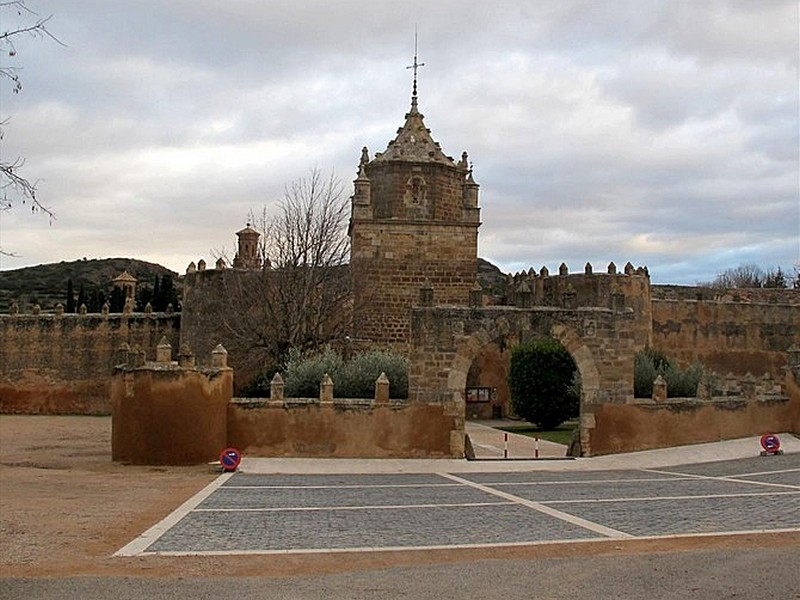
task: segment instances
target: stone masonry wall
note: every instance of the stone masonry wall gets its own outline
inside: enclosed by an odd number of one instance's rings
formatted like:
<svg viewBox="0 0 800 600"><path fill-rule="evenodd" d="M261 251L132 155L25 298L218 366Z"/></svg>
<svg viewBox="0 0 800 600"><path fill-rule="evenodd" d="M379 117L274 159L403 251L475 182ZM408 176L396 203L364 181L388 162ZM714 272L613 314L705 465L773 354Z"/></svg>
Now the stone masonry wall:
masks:
<svg viewBox="0 0 800 600"><path fill-rule="evenodd" d="M684 365L697 361L721 375L732 373L740 376L749 372L759 378L766 372L775 380L782 380L787 350L800 339L800 304L768 302L743 302L687 299L669 300L654 299L652 303L653 327L652 346ZM783 297L799 297L800 292L784 289Z"/></svg>
<svg viewBox="0 0 800 600"><path fill-rule="evenodd" d="M371 193L375 219L391 218L432 220L436 221L457 222L463 220L463 192L464 172L455 168L447 168L437 164L419 164L412 167L402 162L367 166L367 174L371 183ZM424 183L424 197L418 205L409 200L409 180L413 177L421 178Z"/></svg>
<svg viewBox="0 0 800 600"><path fill-rule="evenodd" d="M476 280L477 266L477 229L473 226L444 225L423 222L385 225L379 222L363 222L354 230L352 266L356 289L355 324L355 337L379 343L404 344L408 342L410 330L411 307L418 302L420 288L430 286L433 290L435 303L446 305L466 305L469 301L469 293Z"/></svg>
<svg viewBox="0 0 800 600"><path fill-rule="evenodd" d="M116 351L123 342L141 348L149 356L153 356L159 340L164 336L177 348L181 315L160 313L144 314L130 314L0 315L0 413L90 414L110 413L110 387Z"/></svg>

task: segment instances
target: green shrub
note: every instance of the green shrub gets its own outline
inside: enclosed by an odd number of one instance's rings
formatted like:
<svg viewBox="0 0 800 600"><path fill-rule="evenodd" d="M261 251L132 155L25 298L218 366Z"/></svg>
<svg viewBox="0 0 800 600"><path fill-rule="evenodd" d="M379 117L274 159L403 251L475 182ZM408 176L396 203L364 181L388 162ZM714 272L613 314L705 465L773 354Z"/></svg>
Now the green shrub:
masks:
<svg viewBox="0 0 800 600"><path fill-rule="evenodd" d="M404 356L390 351L376 350L357 354L347 361L340 354L327 346L323 351L310 355L302 355L297 349L290 352L283 375L285 386L285 396L290 397L315 398L319 396L319 385L326 372L334 383L334 395L340 398L374 398L375 383L381 373L385 373L390 382L390 397L396 399L408 398L408 361ZM265 373L264 379L268 389L269 381Z"/></svg>
<svg viewBox="0 0 800 600"><path fill-rule="evenodd" d="M517 415L544 429L553 429L565 421L576 416L579 412L580 394L580 379L576 376L577 368L570 354L561 344L554 340L538 340L512 349L509 376L509 384L512 406Z"/></svg>
<svg viewBox="0 0 800 600"><path fill-rule="evenodd" d="M408 397L408 361L404 356L388 351L376 350L355 355L351 360L345 362L341 371L337 372L334 381L334 389L336 396L351 398L373 398L375 391L375 382L383 371L390 381L390 398L399 399L404 399Z"/></svg>
<svg viewBox="0 0 800 600"><path fill-rule="evenodd" d="M659 374L666 381L668 398L696 397L698 385L704 374L704 368L699 363L695 363L684 369L679 368L667 357L662 352L647 348L635 356L634 365L634 397L639 398L648 398L652 397L654 381Z"/></svg>
<svg viewBox="0 0 800 600"><path fill-rule="evenodd" d="M320 397L320 383L327 372L335 383L337 374L342 370L344 363L342 356L327 345L321 352L306 357L297 349L291 350L287 360L285 372L283 376L285 387L285 396L289 397L312 398Z"/></svg>

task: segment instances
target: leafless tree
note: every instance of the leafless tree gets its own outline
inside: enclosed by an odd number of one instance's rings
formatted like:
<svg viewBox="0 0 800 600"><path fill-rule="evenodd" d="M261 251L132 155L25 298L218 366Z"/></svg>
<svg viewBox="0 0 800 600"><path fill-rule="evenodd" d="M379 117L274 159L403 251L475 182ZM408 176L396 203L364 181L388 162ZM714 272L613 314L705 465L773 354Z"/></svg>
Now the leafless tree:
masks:
<svg viewBox="0 0 800 600"><path fill-rule="evenodd" d="M9 162L0 156L0 189L2 193L0 200L0 210L9 210L17 203L29 206L33 213L41 212L53 220L55 216L51 208L44 206L37 197L37 182L19 174L25 162L20 156ZM25 5L25 0L1 0L0 5L0 15L4 12L15 11L20 18L19 25L0 31L0 53L12 58L18 53L15 43L25 36L43 39L48 38L62 44L48 29L48 23L53 15L43 18ZM0 79L11 83L11 91L16 94L22 92L23 86L17 67L12 66L0 66ZM8 118L3 118L0 122L0 140L3 139ZM29 19L25 24L25 17Z"/></svg>
<svg viewBox="0 0 800 600"><path fill-rule="evenodd" d="M229 345L232 341L246 354L247 365L241 365L251 372L279 366L290 348L314 349L332 341L343 339L349 330L352 311L352 287L348 264L350 247L347 226L349 215L349 201L339 180L333 174L325 178L318 169L312 169L308 175L289 184L276 214L270 215L266 207L259 216L254 215L253 224L263 233L260 243L262 268L244 273L231 272L224 278L226 305L221 319Z"/></svg>
<svg viewBox="0 0 800 600"><path fill-rule="evenodd" d="M749 263L727 269L716 276L714 280L706 285L712 287L721 289L744 288L785 288L789 286L781 267L765 269L753 263Z"/></svg>

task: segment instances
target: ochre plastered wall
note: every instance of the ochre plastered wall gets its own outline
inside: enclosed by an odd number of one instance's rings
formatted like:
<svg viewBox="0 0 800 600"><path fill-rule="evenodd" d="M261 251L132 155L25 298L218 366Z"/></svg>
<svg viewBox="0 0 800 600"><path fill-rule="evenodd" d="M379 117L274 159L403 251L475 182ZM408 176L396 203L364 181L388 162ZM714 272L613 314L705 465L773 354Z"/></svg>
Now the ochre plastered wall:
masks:
<svg viewBox="0 0 800 600"><path fill-rule="evenodd" d="M778 398L745 400L738 398L711 401L679 400L656 404L602 405L593 407L593 428L586 430L592 455L637 451L755 436L767 433L800 432L800 394L795 384L788 397ZM758 448L754 446L754 455L758 454Z"/></svg>
<svg viewBox="0 0 800 600"><path fill-rule="evenodd" d="M344 400L331 404L310 403L304 406L286 406L282 403L272 404L268 401L237 401L230 404L228 410L228 444L241 449L247 456L280 457L373 458L439 458L464 456L452 450L451 431L463 437L463 425L459 430L457 417L447 413L441 405L418 405L405 403L377 406Z"/></svg>
<svg viewBox="0 0 800 600"><path fill-rule="evenodd" d="M195 370L166 365L158 365L135 368L121 368L114 373L111 390L112 418L112 460L133 464L166 464L170 465L197 464L216 460L227 446L227 427L228 405L232 396L232 369Z"/></svg>
<svg viewBox="0 0 800 600"><path fill-rule="evenodd" d="M105 315L0 315L0 413L51 414L108 414L110 410L109 392L116 351L123 342L140 348L152 359L160 339L165 336L169 343L177 347L181 316L161 313L143 314L134 313Z"/></svg>

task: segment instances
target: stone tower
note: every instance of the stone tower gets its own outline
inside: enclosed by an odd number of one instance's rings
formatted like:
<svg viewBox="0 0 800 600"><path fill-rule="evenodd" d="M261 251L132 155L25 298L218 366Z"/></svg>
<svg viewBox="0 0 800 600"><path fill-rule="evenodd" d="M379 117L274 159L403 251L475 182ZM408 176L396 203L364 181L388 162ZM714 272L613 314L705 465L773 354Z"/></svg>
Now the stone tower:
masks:
<svg viewBox="0 0 800 600"><path fill-rule="evenodd" d="M419 111L415 76L410 110L405 116L405 122L383 153L378 153L370 160L368 149L363 148L354 188L350 226L351 246L351 267L354 280L354 333L357 339L368 342L403 346L409 339L411 306L420 303L421 289L428 298L432 289L434 304L466 305L477 275L477 240L480 217L478 190L465 151L458 163L445 154L426 127Z"/></svg>
<svg viewBox="0 0 800 600"><path fill-rule="evenodd" d="M238 249L233 261L233 267L243 269L256 269L261 268L262 264L258 251L258 245L260 234L247 223L246 227L236 233L238 240Z"/></svg>

